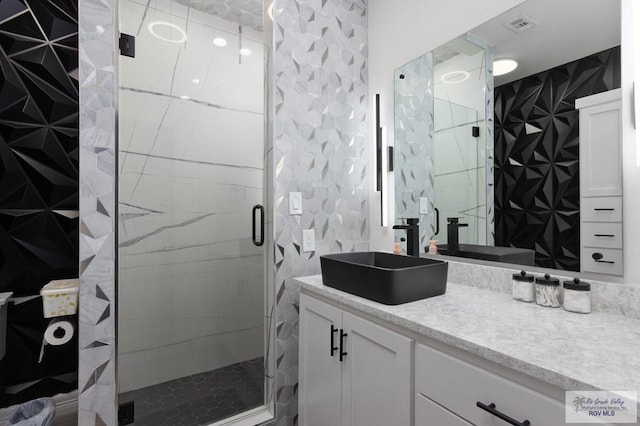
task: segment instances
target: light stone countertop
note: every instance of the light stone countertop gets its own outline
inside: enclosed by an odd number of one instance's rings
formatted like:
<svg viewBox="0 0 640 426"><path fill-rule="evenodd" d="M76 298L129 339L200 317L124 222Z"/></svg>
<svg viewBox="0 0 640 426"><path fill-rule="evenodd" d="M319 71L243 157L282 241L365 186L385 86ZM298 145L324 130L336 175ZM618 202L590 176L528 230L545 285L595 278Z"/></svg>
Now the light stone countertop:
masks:
<svg viewBox="0 0 640 426"><path fill-rule="evenodd" d="M545 308L532 303L516 302L507 294L448 282L445 295L395 306L388 306L324 286L320 275L296 278L296 282L307 293L315 293L404 328L437 340L566 390L637 391L640 396L640 320L603 313L580 314L568 312L561 308Z"/></svg>

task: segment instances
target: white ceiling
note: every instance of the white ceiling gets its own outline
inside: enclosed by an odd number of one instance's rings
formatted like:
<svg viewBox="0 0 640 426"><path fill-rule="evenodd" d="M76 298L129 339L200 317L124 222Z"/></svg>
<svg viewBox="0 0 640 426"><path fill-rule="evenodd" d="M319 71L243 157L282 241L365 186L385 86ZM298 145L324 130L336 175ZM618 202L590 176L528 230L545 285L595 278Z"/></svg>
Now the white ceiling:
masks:
<svg viewBox="0 0 640 426"><path fill-rule="evenodd" d="M472 30L470 32L494 45L494 58L508 57L516 60L520 64L516 70L503 76L495 77L495 85L498 86L572 61L620 44L620 0L529 0L524 3ZM525 14L539 25L518 35L503 25L514 20Z"/></svg>

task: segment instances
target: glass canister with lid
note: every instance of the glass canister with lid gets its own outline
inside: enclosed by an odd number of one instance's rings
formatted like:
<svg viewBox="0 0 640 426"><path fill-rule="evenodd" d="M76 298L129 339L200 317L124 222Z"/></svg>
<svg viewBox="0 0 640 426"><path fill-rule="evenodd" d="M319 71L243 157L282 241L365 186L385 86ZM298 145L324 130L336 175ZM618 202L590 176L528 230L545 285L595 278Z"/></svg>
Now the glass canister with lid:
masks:
<svg viewBox="0 0 640 426"><path fill-rule="evenodd" d="M563 283L564 291L564 309L571 312L582 313L591 313L591 287L589 283L580 281L581 280L575 277L572 281L566 281Z"/></svg>
<svg viewBox="0 0 640 426"><path fill-rule="evenodd" d="M560 282L557 278L552 278L549 274L545 274L544 277L538 277L535 279L536 287L536 303L541 306L559 308L562 304L560 294Z"/></svg>
<svg viewBox="0 0 640 426"><path fill-rule="evenodd" d="M512 275L512 296L514 300L526 302L533 302L536 300L535 295L535 291L534 276L526 273L524 270L519 273Z"/></svg>

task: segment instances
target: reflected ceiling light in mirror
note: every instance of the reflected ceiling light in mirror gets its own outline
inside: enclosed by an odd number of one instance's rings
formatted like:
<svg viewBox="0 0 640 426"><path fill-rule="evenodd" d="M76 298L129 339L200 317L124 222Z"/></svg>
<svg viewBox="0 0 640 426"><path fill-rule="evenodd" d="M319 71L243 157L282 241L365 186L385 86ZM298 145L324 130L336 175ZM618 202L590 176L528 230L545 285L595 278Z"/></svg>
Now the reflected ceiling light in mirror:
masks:
<svg viewBox="0 0 640 426"><path fill-rule="evenodd" d="M186 95L182 95L181 97L180 95L180 99L185 100L189 100L190 98L190 97Z"/></svg>
<svg viewBox="0 0 640 426"><path fill-rule="evenodd" d="M502 58L496 59L493 63L493 73L494 77L502 75L509 73L513 71L517 68L518 64L515 60L508 58Z"/></svg>
<svg viewBox="0 0 640 426"><path fill-rule="evenodd" d="M243 48L239 50L239 54L243 56L250 56L252 53L251 49Z"/></svg>
<svg viewBox="0 0 640 426"><path fill-rule="evenodd" d="M267 10L268 15L272 22L274 20L273 9L274 6L273 1L269 6Z"/></svg>
<svg viewBox="0 0 640 426"><path fill-rule="evenodd" d="M200 79L198 78L194 78L191 80L193 84L198 84L200 83Z"/></svg>
<svg viewBox="0 0 640 426"><path fill-rule="evenodd" d="M221 37L218 37L213 39L213 44L218 47L225 47L227 44L227 40Z"/></svg>
<svg viewBox="0 0 640 426"><path fill-rule="evenodd" d="M470 75L467 71L452 71L442 75L440 79L442 83L451 84L457 84L467 80Z"/></svg>
<svg viewBox="0 0 640 426"><path fill-rule="evenodd" d="M148 24L148 31L155 37L161 40L172 43L182 43L186 41L187 37L186 32L182 28L175 24L169 22L163 21L153 21ZM175 30L177 34L173 34ZM179 37L172 37L176 35Z"/></svg>

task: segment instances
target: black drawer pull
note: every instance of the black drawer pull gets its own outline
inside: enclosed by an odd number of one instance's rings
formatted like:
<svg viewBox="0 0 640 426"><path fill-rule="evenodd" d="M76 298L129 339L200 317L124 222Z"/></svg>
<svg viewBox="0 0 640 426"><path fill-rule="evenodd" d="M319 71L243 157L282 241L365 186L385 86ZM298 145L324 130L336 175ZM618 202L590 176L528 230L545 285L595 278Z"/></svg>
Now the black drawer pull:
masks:
<svg viewBox="0 0 640 426"><path fill-rule="evenodd" d="M614 263L616 262L612 261L598 260L594 260L598 263L612 264L616 264Z"/></svg>
<svg viewBox="0 0 640 426"><path fill-rule="evenodd" d="M331 333L330 342L330 347L331 345L330 352L330 356L332 357L334 356L334 352L338 350L338 348L335 344L334 336L335 334L338 330L333 324L331 324L331 328L330 335Z"/></svg>
<svg viewBox="0 0 640 426"><path fill-rule="evenodd" d="M347 336L347 333L344 333L342 329L340 331L340 344L339 361L342 362L347 353L344 349L345 343L344 341Z"/></svg>
<svg viewBox="0 0 640 426"><path fill-rule="evenodd" d="M608 237L612 238L616 236L613 234L594 234L594 237Z"/></svg>
<svg viewBox="0 0 640 426"><path fill-rule="evenodd" d="M476 404L476 406L510 424L516 426L530 426L531 424L529 420L524 420L523 422L519 422L504 414L497 410L496 409L496 403L491 403L488 405L483 404L482 402L478 401Z"/></svg>
<svg viewBox="0 0 640 426"><path fill-rule="evenodd" d="M601 211L615 211L615 209L613 208L594 208L594 211L600 212Z"/></svg>

